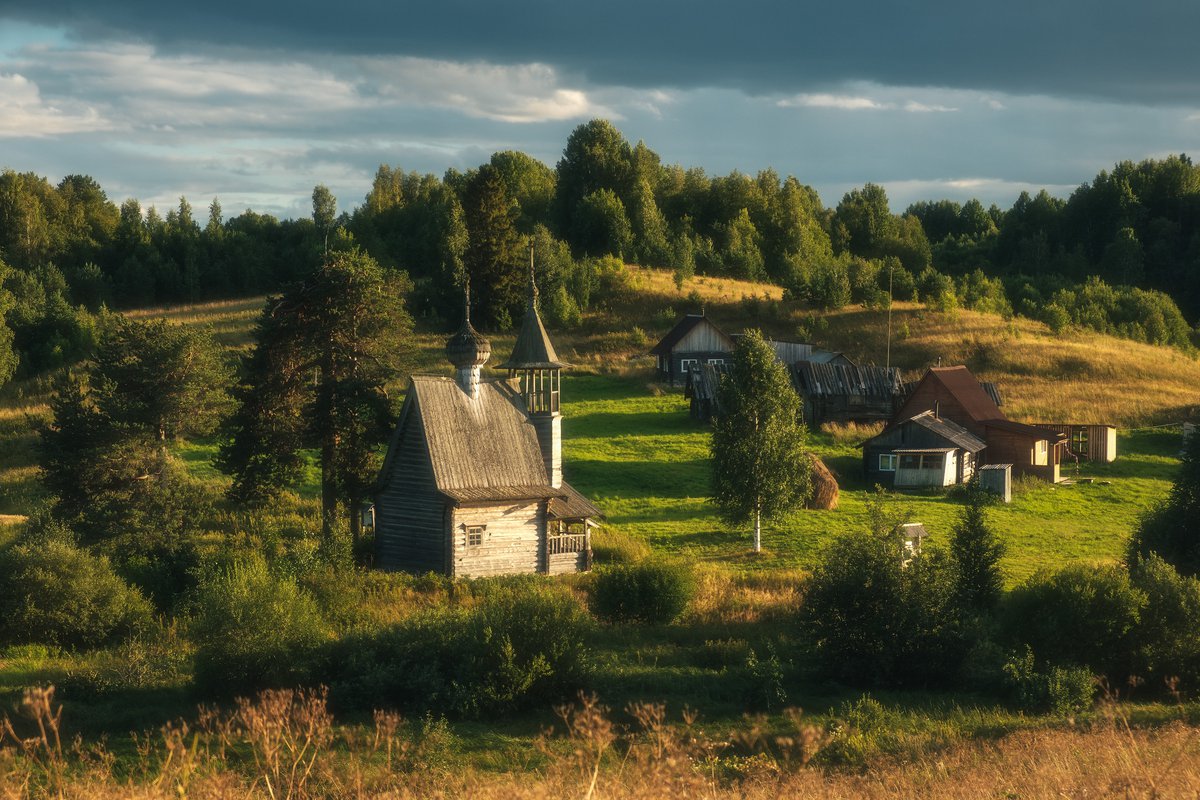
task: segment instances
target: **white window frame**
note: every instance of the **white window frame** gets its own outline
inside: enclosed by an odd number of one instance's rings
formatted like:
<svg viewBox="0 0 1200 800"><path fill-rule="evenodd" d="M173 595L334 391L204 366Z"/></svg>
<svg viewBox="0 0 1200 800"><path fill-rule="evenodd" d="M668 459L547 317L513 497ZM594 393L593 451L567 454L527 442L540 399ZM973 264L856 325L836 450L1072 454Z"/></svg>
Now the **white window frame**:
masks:
<svg viewBox="0 0 1200 800"><path fill-rule="evenodd" d="M684 358L680 360L680 370L682 374L686 374L690 372L692 368L698 366L698 359L692 358Z"/></svg>
<svg viewBox="0 0 1200 800"><path fill-rule="evenodd" d="M468 525L464 524L465 541L468 548L476 548L482 546L484 538L486 535L486 525ZM477 537L478 541L472 542L472 536Z"/></svg>
<svg viewBox="0 0 1200 800"><path fill-rule="evenodd" d="M880 472L896 472L899 458L896 453L881 453L879 456L879 463L878 467ZM885 466L886 463L890 463L891 466Z"/></svg>
<svg viewBox="0 0 1200 800"><path fill-rule="evenodd" d="M724 365L727 361L723 358L709 358L707 362L710 365Z"/></svg>

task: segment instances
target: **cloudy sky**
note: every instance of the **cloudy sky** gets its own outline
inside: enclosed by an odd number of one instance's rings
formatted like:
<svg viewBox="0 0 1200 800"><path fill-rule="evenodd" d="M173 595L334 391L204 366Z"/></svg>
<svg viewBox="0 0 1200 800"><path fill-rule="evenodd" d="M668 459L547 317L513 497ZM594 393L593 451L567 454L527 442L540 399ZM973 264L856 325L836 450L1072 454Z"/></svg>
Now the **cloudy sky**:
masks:
<svg viewBox="0 0 1200 800"><path fill-rule="evenodd" d="M311 186L326 183L346 210L360 203L380 162L432 173L478 165L497 149L520 149L554 165L573 127L597 115L612 120L632 142L642 139L666 161L705 168L711 175L773 167L816 187L827 206L867 180L884 184L897 211L916 199L976 197L1008 207L1022 189L1045 188L1061 196L1115 161L1194 151L1200 138L1200 4L1189 0L1021 0L984 4L960 0L869 0L857 3L685 0L490 0L233 2L220 0L191 4L81 0L0 0L0 166L59 178L72 172L93 175L117 202L128 196L169 207L183 194L199 209L218 195L228 215L248 207L289 217L309 213Z"/></svg>

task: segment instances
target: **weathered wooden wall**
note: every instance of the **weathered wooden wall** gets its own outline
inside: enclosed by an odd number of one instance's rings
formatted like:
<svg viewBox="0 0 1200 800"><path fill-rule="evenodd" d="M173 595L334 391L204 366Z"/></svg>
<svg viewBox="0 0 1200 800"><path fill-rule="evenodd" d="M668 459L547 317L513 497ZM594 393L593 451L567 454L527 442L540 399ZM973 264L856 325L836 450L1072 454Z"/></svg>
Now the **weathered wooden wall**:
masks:
<svg viewBox="0 0 1200 800"><path fill-rule="evenodd" d="M418 413L407 414L387 481L376 496L376 565L383 569L422 573L431 571L444 573L447 569L447 553L446 502L437 491L429 453Z"/></svg>
<svg viewBox="0 0 1200 800"><path fill-rule="evenodd" d="M479 577L543 571L542 557L544 536L545 501L522 501L502 503L465 505L454 509L451 516L452 572L453 577ZM482 545L473 547L467 545L466 526L486 525Z"/></svg>
<svg viewBox="0 0 1200 800"><path fill-rule="evenodd" d="M1052 442L1046 441L1046 464L1037 464L1035 458L1035 441L1028 437L995 428L989 428L986 437L988 444L985 454L987 463L1012 463L1014 476L1025 474L1033 475L1051 482L1058 482L1059 474L1058 453Z"/></svg>

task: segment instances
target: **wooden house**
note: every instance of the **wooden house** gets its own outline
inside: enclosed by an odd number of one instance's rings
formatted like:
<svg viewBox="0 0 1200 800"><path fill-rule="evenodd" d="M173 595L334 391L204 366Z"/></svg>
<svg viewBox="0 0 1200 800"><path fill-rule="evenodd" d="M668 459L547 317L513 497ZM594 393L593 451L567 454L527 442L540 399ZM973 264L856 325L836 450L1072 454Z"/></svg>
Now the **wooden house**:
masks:
<svg viewBox="0 0 1200 800"><path fill-rule="evenodd" d="M469 299L462 328L447 342L447 356L456 369L454 378L414 375L377 484L375 499L376 563L382 569L465 577L538 572L547 574L588 570L591 558L589 526L600 514L593 504L562 479L560 377L565 364L559 360L538 315L534 290L511 357L502 367L508 370L508 380L481 381L481 369L491 357L491 344L469 324Z"/></svg>
<svg viewBox="0 0 1200 800"><path fill-rule="evenodd" d="M908 419L924 411L932 411L936 417L956 423L984 441L987 446L986 457L987 463L1012 463L1014 475L1028 474L1058 483L1060 464L1065 450L1066 435L1035 426L1007 420L994 398L964 365L948 367L931 367L908 396L897 413L896 420Z"/></svg>
<svg viewBox="0 0 1200 800"><path fill-rule="evenodd" d="M729 360L734 346L734 339L723 331L701 313L685 315L649 353L657 357L657 378L673 386L685 385L689 372L701 364L723 364Z"/></svg>
<svg viewBox="0 0 1200 800"><path fill-rule="evenodd" d="M868 482L898 489L952 486L966 482L975 474L986 446L983 440L951 420L940 418L931 411L925 411L890 426L863 444L863 459L864 473Z"/></svg>

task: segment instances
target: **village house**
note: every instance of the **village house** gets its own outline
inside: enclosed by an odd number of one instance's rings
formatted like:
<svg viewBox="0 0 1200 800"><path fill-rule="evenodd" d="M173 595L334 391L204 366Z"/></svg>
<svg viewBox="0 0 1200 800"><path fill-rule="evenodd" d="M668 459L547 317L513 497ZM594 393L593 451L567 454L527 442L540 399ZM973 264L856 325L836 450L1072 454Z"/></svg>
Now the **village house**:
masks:
<svg viewBox="0 0 1200 800"><path fill-rule="evenodd" d="M930 367L897 412L895 420L902 423L930 410L937 419L950 421L965 429L986 444L985 464L1012 464L1013 476L1028 474L1056 483L1060 480L1060 465L1067 441L1066 435L1053 430L1008 420L996 402L994 386L991 394L965 366Z"/></svg>
<svg viewBox="0 0 1200 800"><path fill-rule="evenodd" d="M986 445L982 439L952 421L938 417L933 411L926 411L893 424L863 444L863 466L868 483L893 488L947 487L968 482L975 473Z"/></svg>
<svg viewBox="0 0 1200 800"><path fill-rule="evenodd" d="M378 480L375 501L376 563L381 569L469 577L522 573L558 573L588 570L591 562L590 528L601 514L591 502L563 480L561 448L561 370L569 365L559 360L536 310L536 290L531 281L531 298L511 356L501 367L509 371L507 380L481 380L481 369L491 357L491 344L469 324L469 294L461 329L447 341L447 357L455 368L455 378L414 375Z"/></svg>
<svg viewBox="0 0 1200 800"><path fill-rule="evenodd" d="M736 341L743 334L727 334L701 312L684 315L672 328L649 352L656 357L656 379L674 386L687 386L692 373L707 365L720 367L729 363ZM818 349L809 343L785 340L768 340L782 364L790 365L800 362L855 366L845 354Z"/></svg>
<svg viewBox="0 0 1200 800"><path fill-rule="evenodd" d="M685 385L691 371L703 364L723 364L728 361L733 350L734 340L714 324L702 312L698 314L686 314L676 324L649 353L657 357L657 378L673 386Z"/></svg>

